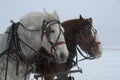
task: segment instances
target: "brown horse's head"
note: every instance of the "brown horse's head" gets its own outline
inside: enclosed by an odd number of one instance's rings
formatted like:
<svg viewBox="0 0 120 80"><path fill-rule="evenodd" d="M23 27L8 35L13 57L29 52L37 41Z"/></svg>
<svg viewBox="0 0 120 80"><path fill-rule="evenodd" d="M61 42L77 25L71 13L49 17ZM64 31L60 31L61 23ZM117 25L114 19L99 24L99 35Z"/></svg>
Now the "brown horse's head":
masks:
<svg viewBox="0 0 120 80"><path fill-rule="evenodd" d="M81 14L79 19L73 19L62 23L62 25L64 28L65 29L65 35L67 40L68 40L66 41L68 44L67 45L69 45L68 48L69 50L72 50L71 46L72 46L73 43L73 47L76 47L77 44L86 53L92 57L94 58L98 58L101 57L101 54L102 54L102 47L101 47L101 42L99 40L97 35L97 32L96 29L93 27L93 25L92 25L92 18L88 18L86 19L82 17ZM69 46L71 49L69 49ZM71 40L71 42L69 40ZM70 42L69 44L68 42ZM75 48L74 49L75 50ZM70 45L71 44L71 45Z"/></svg>

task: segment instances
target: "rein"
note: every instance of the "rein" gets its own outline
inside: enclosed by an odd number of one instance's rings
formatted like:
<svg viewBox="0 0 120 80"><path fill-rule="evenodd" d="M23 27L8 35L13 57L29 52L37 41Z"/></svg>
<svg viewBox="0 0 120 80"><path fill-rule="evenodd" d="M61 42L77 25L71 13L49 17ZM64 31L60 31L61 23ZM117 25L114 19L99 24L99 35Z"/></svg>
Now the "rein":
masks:
<svg viewBox="0 0 120 80"><path fill-rule="evenodd" d="M84 59L77 60L79 59L76 60L77 62L85 60L91 60L96 59L94 57L90 56L88 56L88 57L83 54L77 46L76 48L77 50L83 58Z"/></svg>

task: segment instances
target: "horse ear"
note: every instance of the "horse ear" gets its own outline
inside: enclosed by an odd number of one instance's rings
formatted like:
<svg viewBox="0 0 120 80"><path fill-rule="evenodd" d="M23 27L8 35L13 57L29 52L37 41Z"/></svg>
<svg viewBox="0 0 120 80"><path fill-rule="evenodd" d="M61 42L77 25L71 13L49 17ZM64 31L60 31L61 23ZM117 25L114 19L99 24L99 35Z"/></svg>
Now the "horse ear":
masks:
<svg viewBox="0 0 120 80"><path fill-rule="evenodd" d="M91 17L87 20L91 23L93 22L93 21Z"/></svg>
<svg viewBox="0 0 120 80"><path fill-rule="evenodd" d="M44 13L49 16L49 13L47 12L45 8L44 9Z"/></svg>
<svg viewBox="0 0 120 80"><path fill-rule="evenodd" d="M48 15L48 13L44 7L43 11L44 9L44 13L47 13Z"/></svg>
<svg viewBox="0 0 120 80"><path fill-rule="evenodd" d="M79 18L82 19L83 19L82 15L80 15Z"/></svg>
<svg viewBox="0 0 120 80"><path fill-rule="evenodd" d="M55 19L59 19L59 17L56 10L55 12L54 10L53 14L55 18Z"/></svg>

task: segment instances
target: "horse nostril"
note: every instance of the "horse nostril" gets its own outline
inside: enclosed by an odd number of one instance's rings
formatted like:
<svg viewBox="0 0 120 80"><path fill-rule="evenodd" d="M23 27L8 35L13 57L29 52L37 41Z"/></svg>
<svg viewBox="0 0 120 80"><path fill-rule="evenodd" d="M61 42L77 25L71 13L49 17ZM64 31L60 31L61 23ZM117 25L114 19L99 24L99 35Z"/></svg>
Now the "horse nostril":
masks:
<svg viewBox="0 0 120 80"><path fill-rule="evenodd" d="M68 58L66 54L62 53L61 53L59 57L60 63L65 63L66 62Z"/></svg>
<svg viewBox="0 0 120 80"><path fill-rule="evenodd" d="M62 52L60 55L61 60L62 59L64 59L64 54Z"/></svg>

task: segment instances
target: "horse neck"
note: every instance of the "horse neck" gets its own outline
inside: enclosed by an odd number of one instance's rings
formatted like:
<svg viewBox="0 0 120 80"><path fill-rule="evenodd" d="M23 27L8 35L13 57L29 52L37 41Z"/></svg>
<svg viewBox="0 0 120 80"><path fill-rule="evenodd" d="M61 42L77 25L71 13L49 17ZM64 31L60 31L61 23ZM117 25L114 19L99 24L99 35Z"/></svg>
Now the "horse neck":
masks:
<svg viewBox="0 0 120 80"><path fill-rule="evenodd" d="M8 37L8 33L3 33L5 34L1 34L0 37L0 53L1 53L6 50L7 50L8 46L8 41L7 43ZM8 29L5 31L8 32L9 28L8 26Z"/></svg>
<svg viewBox="0 0 120 80"><path fill-rule="evenodd" d="M67 35L66 33L65 38L66 42L69 52L74 53L76 52L75 48L77 44L76 41L76 39L72 37L75 35L70 34L72 35Z"/></svg>
<svg viewBox="0 0 120 80"><path fill-rule="evenodd" d="M31 48L33 48L34 50L38 50L38 48L40 48L41 46L40 42L41 40L40 40L40 35L41 35L41 33L39 34L40 31L39 32L37 32L37 34L36 34L36 31L34 35L34 31L33 32L26 30L23 28L22 27L19 27L18 31L19 37L21 40L23 40L27 45L29 45ZM31 57L34 54L34 51L27 46L25 44L21 42L21 47L25 55L29 57ZM38 34L38 35L37 35Z"/></svg>
<svg viewBox="0 0 120 80"><path fill-rule="evenodd" d="M76 29L77 27L78 19L71 19L73 20L69 20L62 23L63 28L64 28L66 33L70 33Z"/></svg>
<svg viewBox="0 0 120 80"><path fill-rule="evenodd" d="M75 48L77 44L76 42L76 38L74 38L75 34L73 33L74 29L75 31L76 29L78 26L77 27L78 19L72 19L74 20L70 20L62 23L62 25L65 30L65 38L67 45L68 49L71 53L75 53L76 52Z"/></svg>

